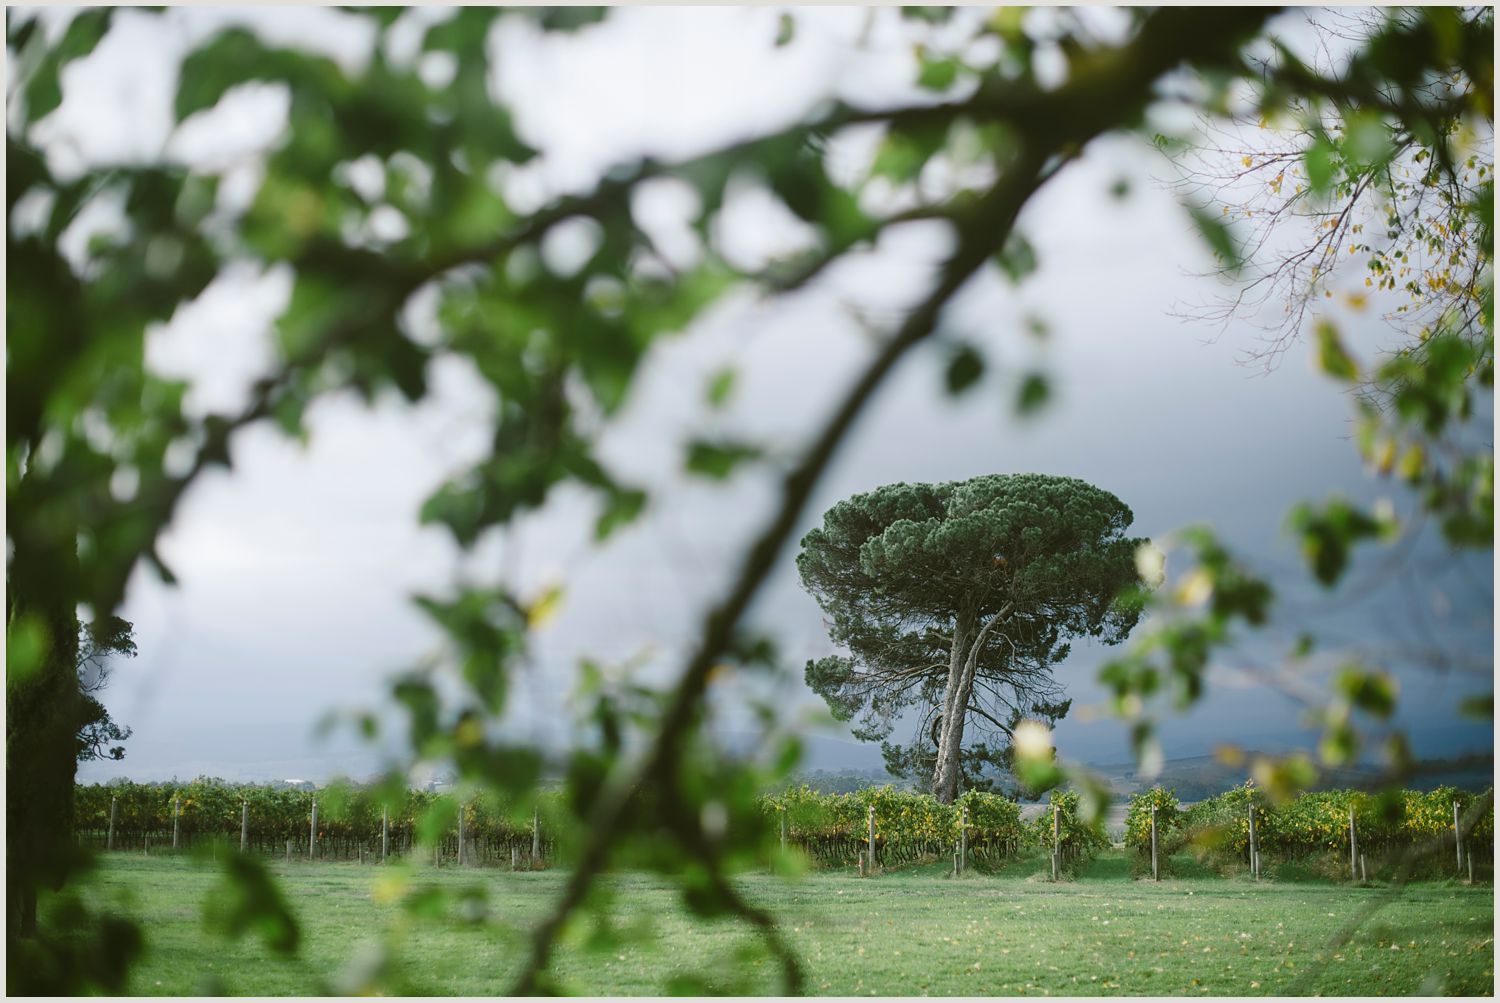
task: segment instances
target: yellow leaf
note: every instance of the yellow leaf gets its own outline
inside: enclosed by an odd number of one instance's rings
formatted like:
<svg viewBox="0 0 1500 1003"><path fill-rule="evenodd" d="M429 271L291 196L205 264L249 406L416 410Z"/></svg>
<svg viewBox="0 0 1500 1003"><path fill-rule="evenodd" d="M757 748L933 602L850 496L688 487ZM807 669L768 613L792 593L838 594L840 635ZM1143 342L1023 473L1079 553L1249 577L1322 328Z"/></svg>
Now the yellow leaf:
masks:
<svg viewBox="0 0 1500 1003"><path fill-rule="evenodd" d="M404 892L406 887L406 882L398 876L389 876L382 878L376 882L372 890L372 897L377 904L389 904L398 900Z"/></svg>
<svg viewBox="0 0 1500 1003"><path fill-rule="evenodd" d="M1177 600L1182 605L1192 607L1200 606L1207 602L1213 591L1213 581L1210 575L1204 569L1198 568L1187 577L1177 591Z"/></svg>
<svg viewBox="0 0 1500 1003"><path fill-rule="evenodd" d="M1215 758L1226 765L1235 766L1241 765L1245 758L1243 750L1235 746L1227 744L1221 744L1214 747Z"/></svg>
<svg viewBox="0 0 1500 1003"><path fill-rule="evenodd" d="M1384 474L1390 471L1395 460L1396 444L1393 439L1383 438L1373 452L1372 460L1380 473Z"/></svg>
<svg viewBox="0 0 1500 1003"><path fill-rule="evenodd" d="M1403 479L1412 480L1420 475L1424 467L1425 453L1422 447L1417 444L1413 444L1406 450L1401 459L1398 472Z"/></svg>
<svg viewBox="0 0 1500 1003"><path fill-rule="evenodd" d="M562 605L564 590L561 585L553 585L547 589L534 601L528 605L526 615L529 628L536 629L553 619L559 611Z"/></svg>

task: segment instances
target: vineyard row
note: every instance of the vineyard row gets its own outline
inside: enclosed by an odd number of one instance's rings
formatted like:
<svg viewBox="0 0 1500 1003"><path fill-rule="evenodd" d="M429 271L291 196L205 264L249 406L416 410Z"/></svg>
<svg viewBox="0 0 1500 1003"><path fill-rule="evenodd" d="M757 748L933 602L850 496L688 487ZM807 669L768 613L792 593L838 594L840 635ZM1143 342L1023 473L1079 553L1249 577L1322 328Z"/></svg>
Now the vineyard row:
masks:
<svg viewBox="0 0 1500 1003"><path fill-rule="evenodd" d="M313 792L199 779L189 784L123 784L78 786L75 793L75 832L83 843L120 850L225 845L264 854L343 859L424 853L481 864L566 859L581 822L561 791L542 791L529 800L506 802L488 794L471 797L394 787L338 784ZM982 866L1031 848L1055 850L1063 860L1084 860L1107 843L1101 831L1082 820L1078 793L1056 790L1038 819L1025 821L1017 801L972 790L948 806L927 795L882 786L842 795L820 794L805 786L762 797L749 815L734 820L742 836L767 850L777 845L799 848L821 866L842 866L870 857L872 839L876 866L945 857L962 844L968 859ZM1468 811L1477 796L1449 788L1370 795L1349 791L1317 792L1275 805L1250 783L1182 810L1173 792L1154 787L1133 797L1126 819L1126 845L1147 854L1153 806L1159 839L1169 850L1207 838L1227 853L1249 854L1250 813L1254 812L1258 852L1293 857L1348 847L1350 824L1356 825L1360 849L1386 854L1425 841L1452 839L1458 816ZM1464 828L1466 845L1485 854L1493 844L1493 806Z"/></svg>

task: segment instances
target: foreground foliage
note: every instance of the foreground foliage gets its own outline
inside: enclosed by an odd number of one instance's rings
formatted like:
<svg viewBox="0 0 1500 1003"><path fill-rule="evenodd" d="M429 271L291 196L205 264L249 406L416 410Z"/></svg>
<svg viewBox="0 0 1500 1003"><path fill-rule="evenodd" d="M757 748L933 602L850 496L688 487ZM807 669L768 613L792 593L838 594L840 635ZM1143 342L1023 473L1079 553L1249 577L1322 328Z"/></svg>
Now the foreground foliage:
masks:
<svg viewBox="0 0 1500 1003"><path fill-rule="evenodd" d="M907 224L941 225L953 240L923 296L877 333L863 370L828 403L826 420L786 464L779 494L666 690L587 679L577 699L589 727L568 755L568 805L581 819L577 864L508 966L514 993L554 989L552 961L581 914L602 922L601 874L634 853L670 877L695 916L735 915L753 930L787 993L807 985L785 925L725 878L757 851L756 795L796 762L794 741L773 768L724 759L702 737L708 686L720 665L775 666L774 648L740 627L838 447L892 372L945 327L947 305L991 268L1021 282L1036 262L1017 224L1032 198L1104 134L1136 135L1169 147L1152 114L1163 101L1218 116L1353 106L1377 131L1419 129L1437 167L1452 172L1448 122L1492 123L1493 20L1437 10L1381 21L1335 72L1315 73L1278 47L1265 9L1125 11L1118 32L1100 32L1066 11L1041 29L1019 11L906 10L918 96L896 106L829 101L800 119L676 163L643 155L538 206L499 183L538 159L487 85L497 18L532 18L544 31L580 29L604 15L594 10L462 8L441 24L401 23L451 74L431 78L389 44L403 12L384 7L340 13L374 38L357 68L232 27L198 45L178 72L174 122L186 128L226 111L227 97L252 80L287 96L287 123L268 148L252 153L254 190L248 200L223 199L225 169L159 157L58 169L40 127L62 99L63 70L112 34L113 10L87 9L53 33L25 10L8 17L7 209L25 221L8 229L7 570L7 926L12 978L55 993L116 986L126 977L131 924L70 912L37 929L39 892L61 887L84 866L68 838L80 716L75 616L111 617L140 567L174 580L157 546L199 476L229 466L242 431L268 423L303 438L309 409L335 394L416 402L429 397L429 363L447 358L479 373L493 404L485 454L434 492L420 514L466 549L569 484L595 499L601 539L639 515L650 499L601 463L595 441L624 403L643 355L735 286L774 296L800 289ZM412 760L451 761L463 782L519 799L536 788L539 750L497 728L542 601L494 579L466 580L417 601L449 641L440 669L415 668L392 694L407 714ZM190 386L148 365L147 335L223 280L241 273L290 276L291 292L274 328L274 359L240 406L209 413L191 407ZM1209 652L1239 620L1261 624L1270 597L1203 537L1200 551L1210 600L1205 620L1171 624L1108 674L1127 717L1170 686L1187 706L1201 694ZM1443 364L1438 384L1406 374L1398 429L1414 482L1456 541L1491 542L1493 462L1430 463L1409 449L1461 417L1493 343L1481 341L1480 358ZM749 166L761 193L807 225L813 239L800 253L751 268L728 261L715 240L727 196ZM1304 512L1299 531L1320 580L1336 579L1351 545L1381 537L1382 522L1345 506ZM692 192L693 253L673 267L632 212L637 194L664 179ZM265 870L239 863L225 873L236 907L225 928L286 931L285 904ZM687 472L720 479L775 453L761 444L696 439L681 451ZM860 127L880 131L877 153L853 181L831 176L828 139ZM570 270L547 263L544 243L571 222L595 235L594 253ZM92 207L117 206L127 224L74 251L63 238ZM972 388L984 354L971 344L956 350L947 390ZM1237 257L1233 233L1196 205L1192 216L1223 260ZM1348 701L1329 721L1331 760L1353 748ZM1389 715L1375 672L1361 672L1348 694ZM1351 127L1321 169L1334 175L1363 146ZM1046 380L1027 373L1016 396L1022 411L1046 398ZM1481 329L1493 330L1492 279L1476 279ZM1354 369L1334 336L1321 339L1330 372ZM74 963L84 934L97 934L99 968ZM934 190L921 182L928 166L964 180ZM349 183L354 163L372 168L373 185ZM1494 202L1488 178L1464 213ZM1137 720L1138 750L1150 751L1150 720ZM1438 86L1455 73L1474 88ZM778 40L797 45L791 19ZM367 981L380 988L380 954Z"/></svg>

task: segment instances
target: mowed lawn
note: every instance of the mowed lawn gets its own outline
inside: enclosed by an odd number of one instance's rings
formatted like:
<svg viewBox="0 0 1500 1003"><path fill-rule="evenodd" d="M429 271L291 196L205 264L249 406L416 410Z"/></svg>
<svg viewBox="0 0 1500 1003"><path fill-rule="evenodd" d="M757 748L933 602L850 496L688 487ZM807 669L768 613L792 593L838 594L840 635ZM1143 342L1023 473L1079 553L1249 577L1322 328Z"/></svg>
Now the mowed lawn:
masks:
<svg viewBox="0 0 1500 1003"><path fill-rule="evenodd" d="M739 880L748 897L773 909L806 962L808 992L833 995L1178 994L1184 995L1493 993L1493 888L1444 883L1414 884L1369 917L1344 947L1328 949L1330 937L1385 891L1337 884L1260 882L1211 875L1152 883L1130 879L1124 855L1115 850L1094 861L1077 879L1056 884L1041 879L1042 860L1017 861L999 875L944 876L939 866L870 878L824 873L793 879L748 874ZM302 950L292 960L273 955L252 935L233 941L206 927L202 907L223 879L211 865L190 860L108 855L86 892L97 908L114 904L142 920L150 948L129 989L137 994L290 994L355 990L382 965L382 942L398 948L385 954L385 988L415 993L492 996L507 990L527 925L546 910L561 888L564 873L272 863L302 929ZM780 994L778 971L742 923L695 919L661 878L630 873L611 877L613 923L607 937L590 922L570 929L556 960L556 974L568 991L598 995L662 993L673 976L697 976L715 991ZM468 894L421 913L410 905L434 886Z"/></svg>

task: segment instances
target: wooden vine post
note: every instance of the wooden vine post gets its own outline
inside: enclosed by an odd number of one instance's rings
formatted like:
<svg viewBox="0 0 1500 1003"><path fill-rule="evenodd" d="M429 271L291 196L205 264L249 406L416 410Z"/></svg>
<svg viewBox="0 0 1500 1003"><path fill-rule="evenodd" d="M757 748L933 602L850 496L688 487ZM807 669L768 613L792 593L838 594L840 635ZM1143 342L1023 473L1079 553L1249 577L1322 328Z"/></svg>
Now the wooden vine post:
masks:
<svg viewBox="0 0 1500 1003"><path fill-rule="evenodd" d="M458 816L458 838L457 863L459 867L463 867L466 862L465 843L465 813L466 805L460 802Z"/></svg>
<svg viewBox="0 0 1500 1003"><path fill-rule="evenodd" d="M107 850L113 850L114 846L117 814L117 797L111 797L111 803L109 825L107 837Z"/></svg>
<svg viewBox="0 0 1500 1003"><path fill-rule="evenodd" d="M1247 806L1248 832L1248 851L1250 872L1253 879L1258 880L1259 874L1256 822L1253 802Z"/></svg>
<svg viewBox="0 0 1500 1003"><path fill-rule="evenodd" d="M389 848L389 811L388 807L383 807L382 812L381 839L381 862L384 863L387 859Z"/></svg>
<svg viewBox="0 0 1500 1003"><path fill-rule="evenodd" d="M870 805L867 812L867 853L866 876L873 876L876 864L875 845L876 826L875 813L875 807Z"/></svg>
<svg viewBox="0 0 1500 1003"><path fill-rule="evenodd" d="M966 871L968 862L968 854L967 831L969 823L969 808L965 805L961 810L959 841L959 869L961 874Z"/></svg>
<svg viewBox="0 0 1500 1003"><path fill-rule="evenodd" d="M180 799L174 796L173 805L173 824L172 847L174 851L179 849L180 831Z"/></svg>
<svg viewBox="0 0 1500 1003"><path fill-rule="evenodd" d="M1154 881L1159 881L1157 829L1157 807L1152 804L1150 822L1150 846L1152 875Z"/></svg>
<svg viewBox="0 0 1500 1003"><path fill-rule="evenodd" d="M1459 805L1456 799L1453 803L1453 826L1455 838L1456 858L1457 868L1462 874L1464 857L1460 829L1460 820Z"/></svg>
<svg viewBox="0 0 1500 1003"><path fill-rule="evenodd" d="M1259 847L1259 838L1258 821L1252 813L1252 821L1254 822L1255 838L1254 863L1254 875L1257 881L1261 875Z"/></svg>
<svg viewBox="0 0 1500 1003"><path fill-rule="evenodd" d="M1060 806L1053 805L1053 835L1054 843L1052 857L1052 881L1060 880L1061 849L1060 840Z"/></svg>
<svg viewBox="0 0 1500 1003"><path fill-rule="evenodd" d="M532 866L535 867L541 856L541 844L539 820L539 806L534 806L534 810L532 834Z"/></svg>
<svg viewBox="0 0 1500 1003"><path fill-rule="evenodd" d="M781 851L785 852L787 848L789 829L788 815L786 806L782 805L779 812L780 844Z"/></svg>
<svg viewBox="0 0 1500 1003"><path fill-rule="evenodd" d="M249 807L248 800L242 800L242 809L240 850L243 854L249 850Z"/></svg>
<svg viewBox="0 0 1500 1003"><path fill-rule="evenodd" d="M318 814L316 798L314 798L311 805L309 851L309 860L315 859L316 853L317 825Z"/></svg>
<svg viewBox="0 0 1500 1003"><path fill-rule="evenodd" d="M1358 880L1358 873L1357 866L1358 862L1355 811L1352 802L1349 808L1349 836L1350 854L1351 880Z"/></svg>

